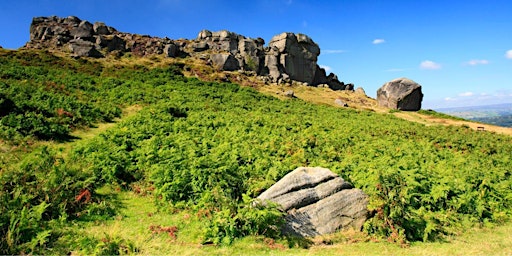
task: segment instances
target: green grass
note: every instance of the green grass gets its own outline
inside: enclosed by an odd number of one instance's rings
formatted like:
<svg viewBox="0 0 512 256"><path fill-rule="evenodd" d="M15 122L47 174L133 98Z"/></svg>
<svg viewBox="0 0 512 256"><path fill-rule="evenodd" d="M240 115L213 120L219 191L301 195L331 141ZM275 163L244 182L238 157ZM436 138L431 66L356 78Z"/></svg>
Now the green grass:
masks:
<svg viewBox="0 0 512 256"><path fill-rule="evenodd" d="M461 121L467 121L466 119L450 115L434 111L435 110L422 110L424 109L420 110L419 109L418 113L428 115L434 117L446 119Z"/></svg>
<svg viewBox="0 0 512 256"><path fill-rule="evenodd" d="M508 253L511 224L487 229L510 220L512 202L510 173L512 146L510 137L455 127L431 127L398 119L392 115L315 105L297 99L280 100L234 84L205 82L182 76L178 66L150 68L142 65L110 66L82 59L76 60L53 56L44 52L0 52L0 86L4 89L0 99L8 111L2 111L0 139L0 254L103 254L127 253L184 255L279 254L403 254L488 253ZM374 214L364 227L365 233L347 232L309 240L281 236L263 237L259 227L272 226L272 208L255 213L248 202L297 166L320 166L329 168L367 193L370 198L369 210ZM206 239L221 245L201 245ZM487 228L464 233L481 225ZM397 244L385 242L388 237L394 238ZM478 248L481 243L488 243L487 248ZM419 243L414 241L441 241L445 241ZM410 244L404 249L399 244Z"/></svg>
<svg viewBox="0 0 512 256"><path fill-rule="evenodd" d="M201 245L201 234L200 229L204 228L203 220L192 212L184 211L173 213L158 211L154 205L151 197L138 195L131 192L116 192L112 190L105 190L109 193L117 193L123 207L119 214L111 220L101 221L82 222L77 224L75 231L90 237L101 238L106 236L119 237L133 242L139 253L145 255L341 255L486 255L510 255L512 251L512 222L486 228L473 228L455 236L451 236L440 242L414 242L406 247L380 240L375 240L362 233L352 231L342 232L332 235L314 239L311 246L307 249L295 247L290 249L287 240L274 240L256 236L250 236L236 241L230 246ZM176 238L171 237L168 233L154 233L150 226L177 227ZM78 250L73 253L84 254Z"/></svg>

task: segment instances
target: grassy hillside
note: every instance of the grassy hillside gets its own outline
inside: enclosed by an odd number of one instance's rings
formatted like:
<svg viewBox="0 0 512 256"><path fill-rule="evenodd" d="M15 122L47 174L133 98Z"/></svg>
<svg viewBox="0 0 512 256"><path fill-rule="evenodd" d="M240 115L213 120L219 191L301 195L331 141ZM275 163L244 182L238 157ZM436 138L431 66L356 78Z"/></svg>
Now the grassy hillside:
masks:
<svg viewBox="0 0 512 256"><path fill-rule="evenodd" d="M278 227L283 215L273 206L255 209L250 201L290 171L300 166L320 166L329 168L369 194L372 215L365 225L361 240L388 240L404 245L416 241L435 241L473 227L505 223L511 217L512 195L510 173L512 146L512 137L486 132L477 132L465 127L428 126L398 118L393 114L312 104L298 99L281 100L232 83L205 82L181 75L182 65L140 65L141 60L127 57L115 61L116 65L84 59L71 59L44 52L22 51L0 51L0 191L1 227L0 254L24 253L61 254L71 251L84 254L141 253L154 253L163 233L178 245L235 245L249 241L272 248L307 247L315 241L281 236ZM114 234L108 232L113 222L123 226L140 206L129 207L141 200L152 205L143 214L159 216L159 221L142 219L150 223L131 225ZM340 238L325 243L336 243Z"/></svg>

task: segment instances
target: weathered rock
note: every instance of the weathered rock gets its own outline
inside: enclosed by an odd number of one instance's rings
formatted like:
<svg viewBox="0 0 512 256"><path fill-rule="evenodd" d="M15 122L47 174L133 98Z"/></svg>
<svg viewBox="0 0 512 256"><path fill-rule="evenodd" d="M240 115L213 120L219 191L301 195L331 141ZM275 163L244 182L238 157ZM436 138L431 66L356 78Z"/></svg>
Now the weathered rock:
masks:
<svg viewBox="0 0 512 256"><path fill-rule="evenodd" d="M312 236L332 233L338 230L349 228L360 230L367 217L367 208L368 198L361 190L353 188L353 186L328 169L317 167L313 168L309 167L299 167L285 176L279 181L259 196L258 199L264 202L267 200L274 202L280 205L282 210L287 213L285 218L286 222L282 230L286 234L302 236Z"/></svg>
<svg viewBox="0 0 512 256"><path fill-rule="evenodd" d="M219 53L221 54L212 54L210 58L212 62L213 66L219 70L230 71L238 70L239 68L239 63L235 57L233 55L229 54L225 54Z"/></svg>
<svg viewBox="0 0 512 256"><path fill-rule="evenodd" d="M223 70L255 71L259 76L266 76L265 82L284 83L298 82L313 86L326 84L333 90L351 89L332 74L327 76L325 70L317 66L317 58L320 53L320 48L311 38L302 34L284 33L274 36L267 47L263 47L265 42L262 38L253 39L225 30L214 32L206 30L201 30L195 40L180 39L176 40L120 32L102 22L91 23L73 16L62 18L52 16L50 17L35 17L32 21L30 29L30 40L24 48L49 49L61 49L65 47L73 49L74 56L99 56L99 51L104 54L114 51L121 53L130 52L135 56L145 56L157 54L163 54L168 57L189 56L200 58L210 61L217 60L215 64ZM227 57L211 56L217 54L228 54L232 57ZM88 44L82 42L87 41L93 43L94 49ZM233 57L237 61L237 65L233 61ZM83 41L75 41L79 39Z"/></svg>
<svg viewBox="0 0 512 256"><path fill-rule="evenodd" d="M205 42L197 42L199 43L195 43L191 45L195 53L196 52L201 52L207 50L209 47L207 43Z"/></svg>
<svg viewBox="0 0 512 256"><path fill-rule="evenodd" d="M355 93L366 96L365 90L361 87L359 87L355 89Z"/></svg>
<svg viewBox="0 0 512 256"><path fill-rule="evenodd" d="M126 42L122 39L116 35L100 35L95 37L96 39L96 44L97 48L106 48L108 52L115 51L124 51L126 47Z"/></svg>
<svg viewBox="0 0 512 256"><path fill-rule="evenodd" d="M75 39L70 41L70 48L73 53L73 56L78 57L102 57L102 54L98 51L96 49L94 43L80 39Z"/></svg>
<svg viewBox="0 0 512 256"><path fill-rule="evenodd" d="M260 70L262 65L264 53L263 48L264 41L261 39L254 39L246 38L242 37L239 41L238 49L240 53L240 57L242 61L243 65L240 66L246 70L250 70L254 71L258 73Z"/></svg>
<svg viewBox="0 0 512 256"><path fill-rule="evenodd" d="M165 56L170 57L176 57L178 52L178 49L176 45L172 44L166 44L164 48L164 52Z"/></svg>
<svg viewBox="0 0 512 256"><path fill-rule="evenodd" d="M80 38L81 39L87 40L91 38L92 37L94 33L93 26L94 25L87 21L81 21L78 27L71 29L70 34L70 35L76 39Z"/></svg>
<svg viewBox="0 0 512 256"><path fill-rule="evenodd" d="M379 105L387 108L403 110L408 111L417 111L421 109L421 105L423 97L423 94L421 90L421 85L409 79L405 78L398 78L386 83L382 87L378 89L377 94L377 101Z"/></svg>
<svg viewBox="0 0 512 256"><path fill-rule="evenodd" d="M106 23L100 22L95 22L93 26L93 30L96 35L109 35L113 32L109 29L109 27L104 24Z"/></svg>
<svg viewBox="0 0 512 256"><path fill-rule="evenodd" d="M317 69L317 58L320 53L320 50L317 44L307 36L302 34L283 33L273 37L269 43L269 48L272 50L267 53L273 56L278 55L278 63L277 67L272 67L268 66L269 69L280 70L289 75L290 79L311 84L313 83ZM279 75L269 75L275 80L279 80Z"/></svg>
<svg viewBox="0 0 512 256"><path fill-rule="evenodd" d="M339 81L337 76L333 73L332 74L331 72L327 78L327 83L332 90L344 90L346 89L346 85L342 82Z"/></svg>
<svg viewBox="0 0 512 256"><path fill-rule="evenodd" d="M294 98L295 96L295 94L293 90L287 90L289 91L285 91L283 94L283 96L291 98Z"/></svg>
<svg viewBox="0 0 512 256"><path fill-rule="evenodd" d="M334 103L339 106L346 107L348 107L348 104L343 101L344 100L339 99L335 99Z"/></svg>

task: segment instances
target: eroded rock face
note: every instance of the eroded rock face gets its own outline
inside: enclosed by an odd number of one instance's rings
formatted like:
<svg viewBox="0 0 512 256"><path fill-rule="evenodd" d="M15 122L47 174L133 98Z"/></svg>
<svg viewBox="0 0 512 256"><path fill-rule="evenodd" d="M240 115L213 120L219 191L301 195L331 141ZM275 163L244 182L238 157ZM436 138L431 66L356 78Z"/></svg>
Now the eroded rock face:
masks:
<svg viewBox="0 0 512 256"><path fill-rule="evenodd" d="M204 44L203 51L209 49L215 54L228 54L238 61L237 69L252 71L259 73L262 66L262 61L264 57L264 48L263 50L264 40L260 38L256 39L250 38L231 32L224 30L216 32L212 32L207 30L200 31L196 40L196 44ZM229 65L227 69L223 69L221 70L232 71L233 65Z"/></svg>
<svg viewBox="0 0 512 256"><path fill-rule="evenodd" d="M30 40L25 46L25 48L47 49L58 49L62 48L71 50L73 56L80 57L100 57L104 55L99 52L110 52L114 51L123 52L131 52L135 55L140 56L155 54L163 54L166 47L169 49L174 42L170 39L145 36L119 32L115 29L100 22L91 23L73 16L62 18L53 16L51 17L37 17L33 19L30 28ZM167 51L167 54L176 55L179 50L178 47L174 47L174 51Z"/></svg>
<svg viewBox="0 0 512 256"><path fill-rule="evenodd" d="M359 189L355 189L352 185L326 168L314 167L299 167L285 176L257 198L264 202L267 200L277 203L287 214L285 218L286 222L282 231L287 234L302 236L306 237L332 233L338 230L349 228L360 230L367 218L368 213L367 208L368 198L366 194Z"/></svg>
<svg viewBox="0 0 512 256"><path fill-rule="evenodd" d="M332 73L327 75L325 70L317 65L317 59L320 53L320 48L311 38L303 34L285 33L274 36L266 48L263 38L250 38L225 30L214 32L206 30L200 31L196 39L192 40L181 39L175 40L120 32L102 22L91 23L73 16L63 18L53 17L37 17L33 19L30 28L30 41L23 47L27 48L48 49L70 51L74 57L101 57L113 53L117 55L123 54L128 52L136 56L161 55L168 57L188 56L197 57L214 66L220 71L251 71L263 77L265 81L276 83L289 83L293 81L312 86L326 85L333 90L353 90L353 85L340 82L337 76Z"/></svg>
<svg viewBox="0 0 512 256"><path fill-rule="evenodd" d="M239 63L235 57L233 55L229 54L224 54L221 53L217 54L212 54L210 58L212 62L214 67L215 67L219 70L234 71L239 69Z"/></svg>
<svg viewBox="0 0 512 256"><path fill-rule="evenodd" d="M421 85L409 79L405 78L398 78L386 83L382 87L378 89L377 94L377 100L379 105L387 108L403 110L408 111L417 111L421 109L421 105L423 97L423 94L421 90Z"/></svg>
<svg viewBox="0 0 512 256"><path fill-rule="evenodd" d="M302 34L283 33L273 37L269 44L269 54L273 56L277 56L277 65L281 65L283 72L289 75L290 79L297 81L313 84L316 71L317 71L317 58L320 53L320 49L316 43L307 36ZM277 81L280 77L276 77L271 74L272 78Z"/></svg>

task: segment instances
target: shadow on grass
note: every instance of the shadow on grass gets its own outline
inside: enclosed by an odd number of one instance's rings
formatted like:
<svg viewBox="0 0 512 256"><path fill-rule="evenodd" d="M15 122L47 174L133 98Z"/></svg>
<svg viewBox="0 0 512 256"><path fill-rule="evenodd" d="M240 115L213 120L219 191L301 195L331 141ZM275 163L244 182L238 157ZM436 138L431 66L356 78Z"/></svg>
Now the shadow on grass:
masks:
<svg viewBox="0 0 512 256"><path fill-rule="evenodd" d="M294 247L306 249L310 248L314 243L311 239L305 237L295 236L287 235L289 236L285 236L285 238L288 244L289 248L294 248Z"/></svg>

